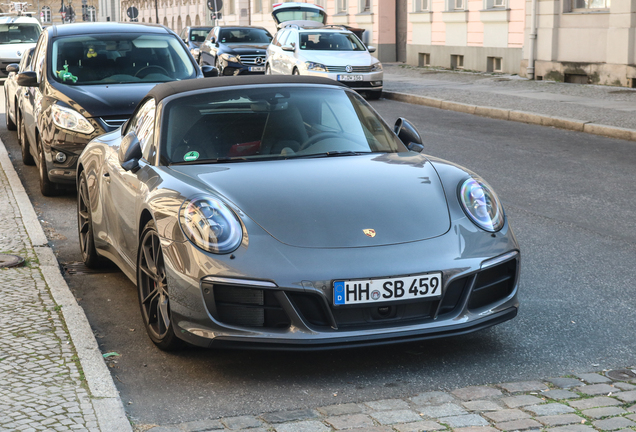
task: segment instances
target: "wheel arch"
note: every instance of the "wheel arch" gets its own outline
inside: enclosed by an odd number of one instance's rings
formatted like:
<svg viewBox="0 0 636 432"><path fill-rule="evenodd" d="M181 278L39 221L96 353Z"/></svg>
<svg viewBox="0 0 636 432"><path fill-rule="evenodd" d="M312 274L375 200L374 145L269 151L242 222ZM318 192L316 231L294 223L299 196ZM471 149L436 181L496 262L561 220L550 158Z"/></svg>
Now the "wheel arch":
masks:
<svg viewBox="0 0 636 432"><path fill-rule="evenodd" d="M138 237L141 241L141 236L143 232L144 228L149 221L154 220L154 219L151 213L148 209L143 209L140 216L138 230Z"/></svg>

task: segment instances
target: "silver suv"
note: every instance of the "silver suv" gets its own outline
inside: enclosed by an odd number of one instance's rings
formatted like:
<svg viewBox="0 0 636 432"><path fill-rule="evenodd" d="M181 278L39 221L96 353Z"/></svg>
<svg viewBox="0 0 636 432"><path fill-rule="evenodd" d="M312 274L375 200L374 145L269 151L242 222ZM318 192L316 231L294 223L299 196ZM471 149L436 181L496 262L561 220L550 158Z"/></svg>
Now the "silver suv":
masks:
<svg viewBox="0 0 636 432"><path fill-rule="evenodd" d="M325 26L307 23L303 25L289 23L279 31L267 49L266 74L299 75L309 75L326 77L346 84L357 91L366 93L368 99L377 99L381 95L383 83L383 70L380 61L370 54L376 50L373 46L366 47L354 33L341 26Z"/></svg>

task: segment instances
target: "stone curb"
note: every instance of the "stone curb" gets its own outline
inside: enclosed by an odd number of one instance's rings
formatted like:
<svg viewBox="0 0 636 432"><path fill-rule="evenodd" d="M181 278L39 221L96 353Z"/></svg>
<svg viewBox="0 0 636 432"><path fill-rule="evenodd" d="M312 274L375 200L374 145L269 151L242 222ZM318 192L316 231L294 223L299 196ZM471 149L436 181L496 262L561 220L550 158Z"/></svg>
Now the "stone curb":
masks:
<svg viewBox="0 0 636 432"><path fill-rule="evenodd" d="M636 141L636 130L598 124L587 121L550 116L516 110L511 110L492 107L485 107L444 100L437 98L398 92L383 91L381 96L387 99L403 102L482 116L497 119L514 121L537 125L553 127L625 140Z"/></svg>
<svg viewBox="0 0 636 432"><path fill-rule="evenodd" d="M91 401L93 405L99 427L103 432L118 431L133 431L127 417L121 399L106 365L83 309L80 307L61 274L58 262L40 224L32 204L13 166L3 142L0 139L0 166L4 171L21 213L23 223L39 261L39 267L55 302L59 306L71 340L74 345L92 397Z"/></svg>

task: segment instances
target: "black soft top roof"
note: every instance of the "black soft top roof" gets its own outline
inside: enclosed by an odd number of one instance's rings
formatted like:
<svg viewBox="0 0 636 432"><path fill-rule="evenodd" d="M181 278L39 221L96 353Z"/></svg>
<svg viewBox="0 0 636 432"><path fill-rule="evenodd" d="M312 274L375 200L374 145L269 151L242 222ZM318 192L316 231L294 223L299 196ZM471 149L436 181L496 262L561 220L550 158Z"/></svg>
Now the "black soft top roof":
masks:
<svg viewBox="0 0 636 432"><path fill-rule="evenodd" d="M266 86L270 84L316 84L334 86L347 87L346 85L330 79L320 77L291 75L287 76L275 75L255 75L251 76L221 77L194 79L179 81L175 81L159 84L152 89L148 94L149 97L153 97L158 101L170 96L181 93L199 90L236 86L261 85Z"/></svg>
<svg viewBox="0 0 636 432"><path fill-rule="evenodd" d="M90 22L88 23L78 23L58 25L54 25L46 28L45 31L47 31L53 36L65 36L89 34L130 33L143 33L166 34L170 33L164 26L156 24L146 23L129 23L107 22Z"/></svg>

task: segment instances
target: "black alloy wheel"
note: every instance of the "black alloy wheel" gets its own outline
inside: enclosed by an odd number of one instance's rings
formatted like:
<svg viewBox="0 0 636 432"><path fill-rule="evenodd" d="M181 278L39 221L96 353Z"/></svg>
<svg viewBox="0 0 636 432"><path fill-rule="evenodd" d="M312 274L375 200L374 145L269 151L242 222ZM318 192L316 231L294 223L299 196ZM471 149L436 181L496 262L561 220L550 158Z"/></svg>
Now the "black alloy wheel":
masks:
<svg viewBox="0 0 636 432"><path fill-rule="evenodd" d="M14 131L17 129L16 124L10 117L9 113L10 111L9 101L5 91L5 118L6 126L8 130Z"/></svg>
<svg viewBox="0 0 636 432"><path fill-rule="evenodd" d="M21 150L22 160L25 165L31 166L35 165L35 161L32 154L31 154L28 142L26 136L24 121L19 111L16 113L18 125L17 132L17 137Z"/></svg>
<svg viewBox="0 0 636 432"><path fill-rule="evenodd" d="M154 221L150 220L146 225L143 231L138 251L137 264L137 282L139 302L142 316L148 335L158 348L165 351L175 351L180 349L186 344L175 335L170 308L170 301L163 255L160 239L156 230Z"/></svg>
<svg viewBox="0 0 636 432"><path fill-rule="evenodd" d="M39 171L40 189L42 195L47 197L54 196L56 191L56 185L49 179L45 157L44 149L43 148L40 137L36 133L36 140L38 152ZM25 139L26 142L26 136Z"/></svg>
<svg viewBox="0 0 636 432"><path fill-rule="evenodd" d="M87 267L94 269L99 268L101 263L101 259L97 253L95 246L92 222L90 199L88 188L88 183L86 177L85 172L81 172L80 178L78 186L77 207L77 212L79 244L82 255L83 261Z"/></svg>

